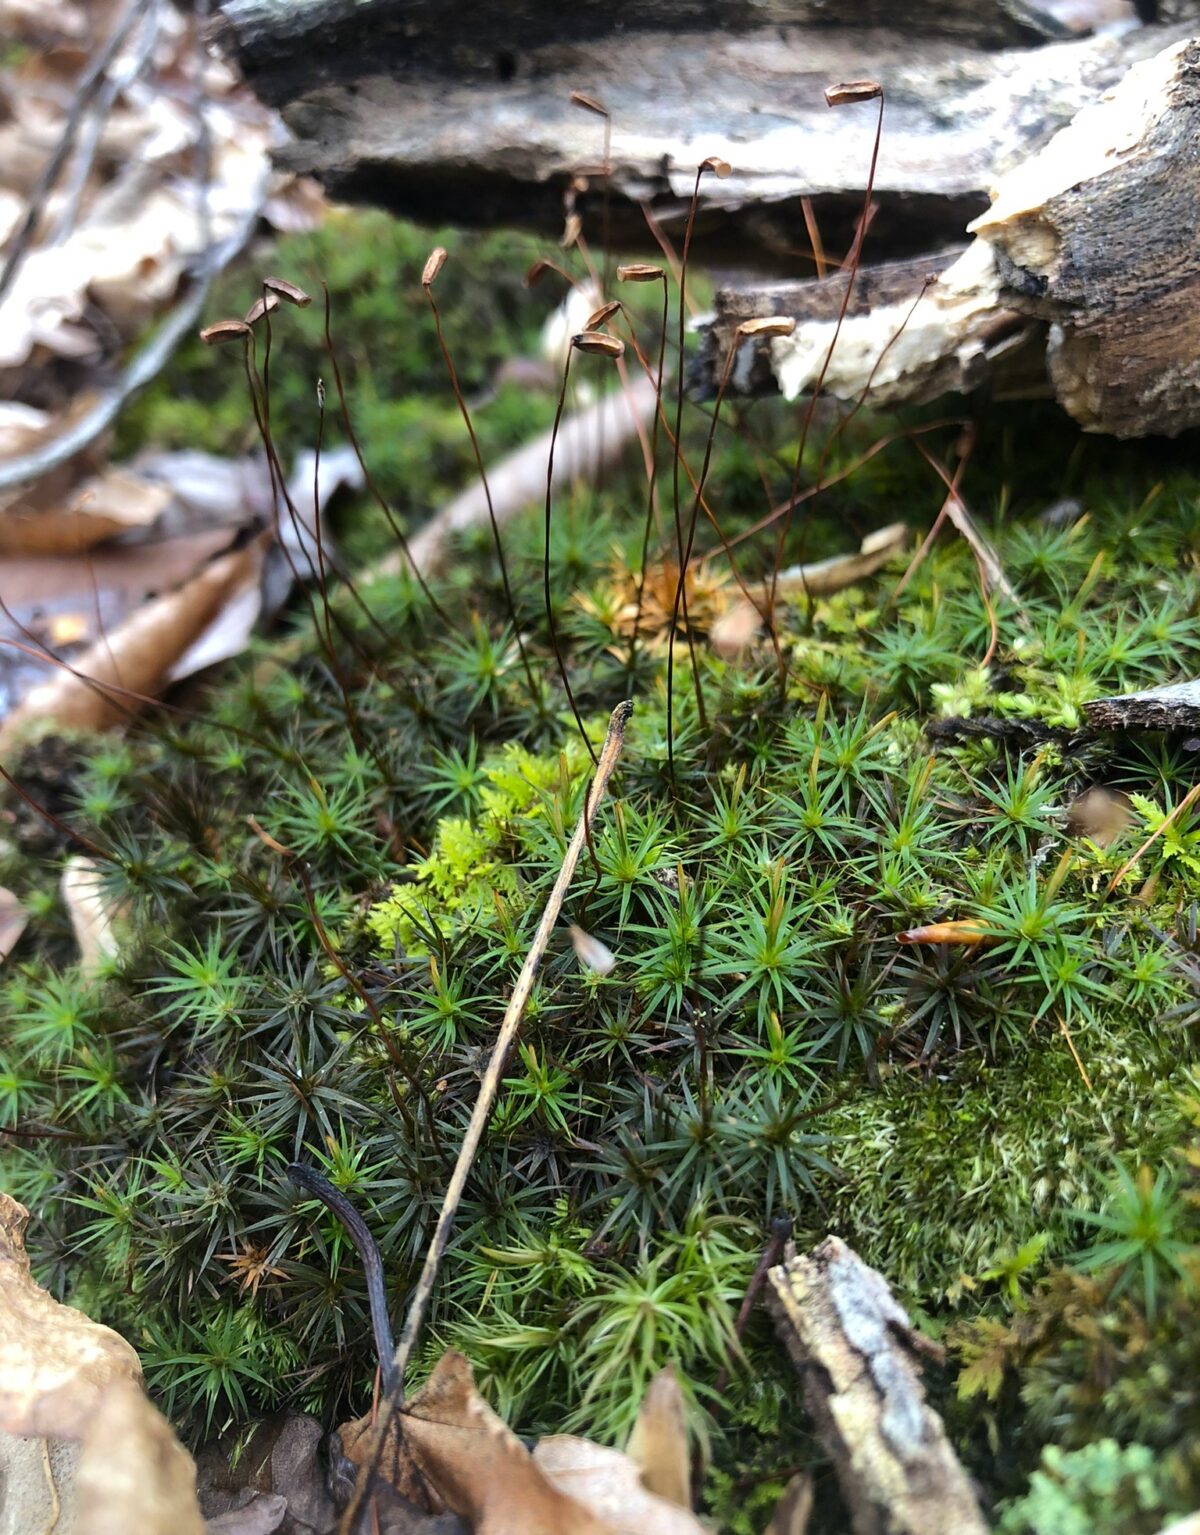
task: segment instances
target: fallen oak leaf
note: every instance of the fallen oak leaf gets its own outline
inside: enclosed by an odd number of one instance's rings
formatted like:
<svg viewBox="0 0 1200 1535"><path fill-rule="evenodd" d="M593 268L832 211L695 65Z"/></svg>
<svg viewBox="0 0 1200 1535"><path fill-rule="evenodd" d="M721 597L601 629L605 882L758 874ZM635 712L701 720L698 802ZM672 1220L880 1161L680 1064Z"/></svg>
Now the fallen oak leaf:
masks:
<svg viewBox="0 0 1200 1535"><path fill-rule="evenodd" d="M172 501L170 490L119 468L109 468L73 490L70 504L45 506L17 500L0 511L0 554L13 555L75 554L117 535L152 526Z"/></svg>
<svg viewBox="0 0 1200 1535"><path fill-rule="evenodd" d="M174 592L153 600L88 649L83 656L46 682L33 688L0 727L0 751L10 747L17 736L35 724L50 722L79 729L101 730L128 717L140 701L161 692L181 656L193 647L226 606L249 582L257 582L264 551L261 539L218 558Z"/></svg>
<svg viewBox="0 0 1200 1535"><path fill-rule="evenodd" d="M684 1397L674 1368L668 1365L658 1372L647 1387L625 1452L639 1469L643 1486L650 1492L682 1508L691 1509L691 1473Z"/></svg>
<svg viewBox="0 0 1200 1535"><path fill-rule="evenodd" d="M7 1194L0 1191L0 1429L13 1435L60 1439L81 1439L105 1391L115 1381L140 1386L142 1374L136 1351L117 1332L94 1322L77 1309L60 1304L33 1280L23 1239L30 1213Z"/></svg>
<svg viewBox="0 0 1200 1535"><path fill-rule="evenodd" d="M514 1434L476 1392L470 1364L463 1355L451 1349L444 1354L419 1392L406 1402L398 1417L403 1439L417 1466L452 1511L465 1517L475 1535L604 1535L615 1535L616 1528L560 1488ZM643 1494L636 1469L629 1461L630 1472Z"/></svg>
<svg viewBox="0 0 1200 1535"><path fill-rule="evenodd" d="M690 1510L646 1489L640 1468L630 1456L618 1450L572 1435L554 1435L539 1439L533 1453L533 1463L559 1491L603 1521L602 1528L628 1535L706 1535L704 1527Z"/></svg>

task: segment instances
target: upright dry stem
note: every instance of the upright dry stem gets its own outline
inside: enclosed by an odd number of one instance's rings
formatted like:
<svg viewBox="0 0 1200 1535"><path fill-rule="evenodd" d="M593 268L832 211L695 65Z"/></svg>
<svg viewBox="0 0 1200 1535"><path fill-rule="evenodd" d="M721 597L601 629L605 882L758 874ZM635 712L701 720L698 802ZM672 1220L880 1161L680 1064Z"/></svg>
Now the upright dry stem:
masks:
<svg viewBox="0 0 1200 1535"><path fill-rule="evenodd" d="M614 709L582 811L513 991L446 1191L435 1231L413 1293L394 1359L394 1386L382 1403L370 1450L339 1528L342 1535L352 1535L359 1510L377 1464L389 1420L401 1401L405 1372L425 1316L465 1186L499 1090L505 1062L517 1033L542 960L580 857L590 835L591 822L604 795L622 750L626 726L634 706L627 700Z"/></svg>

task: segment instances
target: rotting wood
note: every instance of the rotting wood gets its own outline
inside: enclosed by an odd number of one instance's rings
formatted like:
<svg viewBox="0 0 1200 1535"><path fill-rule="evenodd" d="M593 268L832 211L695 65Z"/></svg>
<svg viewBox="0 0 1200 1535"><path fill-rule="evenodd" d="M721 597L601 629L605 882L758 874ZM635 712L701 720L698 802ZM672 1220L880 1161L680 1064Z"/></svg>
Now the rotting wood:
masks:
<svg viewBox="0 0 1200 1535"><path fill-rule="evenodd" d="M940 1418L927 1404L916 1357L941 1351L918 1333L882 1278L839 1239L831 1236L806 1256L790 1250L783 1264L770 1271L768 1299L779 1331L803 1380L805 1403L823 1445L833 1462L855 1535L927 1535L933 1531L985 1535L987 1527L969 1482L948 1441Z"/></svg>
<svg viewBox="0 0 1200 1535"><path fill-rule="evenodd" d="M1194 145L1200 137L1200 40L1183 40L1136 64L1113 90L1085 108L1045 146L1000 179L992 207L970 225L977 239L952 261L921 260L858 275L863 288L842 325L821 387L837 398L885 405L926 400L949 390L965 392L997 374L997 361L1040 369L1043 342L1050 389L1084 429L1121 435L1176 434L1200 422L1200 259L1184 209L1194 206L1200 188ZM724 362L740 318L766 309L798 320L791 336L744 342L732 372L731 389L803 396L821 376L837 325L833 304L845 292L846 275L781 293L777 287L721 296L693 382L703 392Z"/></svg>
<svg viewBox="0 0 1200 1535"><path fill-rule="evenodd" d="M412 0L305 0L224 0L221 35L258 90L282 107L295 141L279 150L279 163L314 174L337 199L374 202L420 220L487 227L506 222L558 235L570 192L590 242L649 246L643 204L678 240L700 161L715 152L733 165L730 178L702 177L696 239L707 260L729 256L742 267L810 271L804 200L808 199L829 250L845 249L860 213L878 115L873 104L830 112L823 91L834 80L867 76L882 81L887 99L869 248L879 255L909 254L960 239L967 220L985 210L990 182L1051 137L1078 109L1118 81L1129 65L1187 31L1158 26L1030 48L980 49L954 36L955 4L910 6L903 33L878 24L894 13L881 2L823 9L839 27L804 27L818 11L814 4L742 5L705 31L712 4L622 6L619 32L608 4L557 8L527 4L477 7L469 27L446 28L444 10ZM570 102L577 89L601 101L610 114L609 178L603 176L605 123ZM759 26L739 32L737 16L759 18ZM670 12L674 29L647 30ZM922 15L930 31L913 47Z"/></svg>

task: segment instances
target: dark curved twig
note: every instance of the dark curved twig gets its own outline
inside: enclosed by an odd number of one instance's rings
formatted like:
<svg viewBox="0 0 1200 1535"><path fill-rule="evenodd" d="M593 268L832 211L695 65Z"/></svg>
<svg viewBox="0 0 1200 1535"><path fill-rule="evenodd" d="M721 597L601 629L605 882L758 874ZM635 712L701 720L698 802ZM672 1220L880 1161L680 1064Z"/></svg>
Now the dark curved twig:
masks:
<svg viewBox="0 0 1200 1535"><path fill-rule="evenodd" d="M292 1163L286 1169L289 1180L315 1197L338 1219L352 1240L361 1261L367 1286L371 1319L384 1392L390 1392L395 1382L394 1341L387 1307L383 1261L378 1245L362 1217L345 1195L334 1187L322 1174L308 1164Z"/></svg>

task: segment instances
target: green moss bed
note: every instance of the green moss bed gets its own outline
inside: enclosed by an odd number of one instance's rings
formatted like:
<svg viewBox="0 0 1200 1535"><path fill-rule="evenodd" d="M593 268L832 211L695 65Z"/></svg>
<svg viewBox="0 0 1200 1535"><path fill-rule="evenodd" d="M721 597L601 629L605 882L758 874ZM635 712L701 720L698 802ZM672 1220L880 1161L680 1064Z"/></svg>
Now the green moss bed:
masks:
<svg viewBox="0 0 1200 1535"><path fill-rule="evenodd" d="M564 922L554 937L461 1209L416 1374L450 1344L468 1353L486 1396L522 1434L569 1428L620 1443L651 1373L674 1360L709 1454L708 1511L721 1528L759 1531L789 1474L813 1466L830 1509L829 1474L766 1316L756 1312L738 1349L732 1324L776 1214L787 1213L802 1246L835 1231L875 1266L947 1355L929 1390L1005 1531L1147 1530L1200 1503L1200 1319L1193 1288L1200 1089L1195 1046L1200 807L1175 817L1130 868L1123 867L1195 782L1195 743L1159 734L1096 734L1083 714L1088 700L1195 672L1199 488L1184 459L1077 439L1052 412L984 405L966 489L1020 601L996 599L997 649L971 551L947 535L894 599L908 555L838 595L780 602L780 658L765 639L723 660L706 631L733 588L722 557L693 596L697 670L677 645L669 751L664 631L631 648L621 614L636 583L646 486L631 474L556 502L550 581L572 689L594 741L619 698L636 701L625 754L564 914L616 956L605 977L580 965ZM123 945L98 978L81 977L57 887L70 839L11 797L2 877L35 915L0 979L0 1177L36 1213L31 1244L42 1281L135 1342L162 1407L194 1442L286 1404L337 1422L367 1405L375 1366L359 1262L338 1225L283 1175L289 1161L310 1161L351 1197L379 1238L397 1317L423 1254L504 1005L583 800L590 765L560 682L541 601L542 513L534 506L505 535L529 673L523 667L487 533L466 540L433 591L451 626L407 578L338 594L332 658L302 601L280 631L120 739L34 740L9 771L92 846ZM384 489L412 527L470 475L471 458L418 287L431 237L380 218L341 216L322 234L283 242L270 269L331 288L353 410ZM443 306L468 394L533 337L552 300L521 288L526 242L452 239ZM147 440L236 451L253 443L242 381L230 359L187 351L123 426L125 448ZM900 517L924 531L944 492L903 438L818 501L792 543L825 555ZM730 535L788 492L796 413L766 406L724 413L708 492ZM306 439L321 326L306 315L279 333L273 416L283 448ZM488 459L549 423L555 399L505 387L477 416ZM1127 829L1103 846L1068 815L1081 791L1097 785L1127 797ZM849 462L898 424L857 416L830 449L814 437L805 474ZM352 566L384 550L391 534L364 497L339 512ZM898 934L947 920L974 922L980 944L900 944ZM740 558L746 577L769 570L770 535ZM228 304L248 302L253 275L227 279ZM695 410L688 451L698 463L708 421ZM1080 508L1048 521L1039 512L1068 491Z"/></svg>

